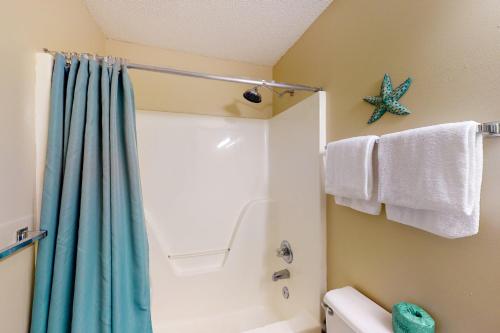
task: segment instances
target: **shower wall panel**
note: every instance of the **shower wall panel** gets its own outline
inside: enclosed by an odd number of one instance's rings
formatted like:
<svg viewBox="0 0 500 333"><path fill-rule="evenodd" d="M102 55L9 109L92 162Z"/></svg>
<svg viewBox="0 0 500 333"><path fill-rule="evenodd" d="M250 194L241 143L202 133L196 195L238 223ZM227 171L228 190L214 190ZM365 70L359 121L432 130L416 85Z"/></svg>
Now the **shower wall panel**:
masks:
<svg viewBox="0 0 500 333"><path fill-rule="evenodd" d="M261 286L263 280L267 278L266 262L268 255L267 209L268 189L267 179L268 155L267 150L268 124L266 120L216 117L157 112L138 111L137 116L138 140L142 185L150 243L153 314L155 326L167 325L172 331L176 324L182 332L182 325L191 325L195 322L203 322L203 318L240 311L252 312L255 316L266 317L266 311L259 307L266 303L265 292ZM237 330L246 328L242 322Z"/></svg>

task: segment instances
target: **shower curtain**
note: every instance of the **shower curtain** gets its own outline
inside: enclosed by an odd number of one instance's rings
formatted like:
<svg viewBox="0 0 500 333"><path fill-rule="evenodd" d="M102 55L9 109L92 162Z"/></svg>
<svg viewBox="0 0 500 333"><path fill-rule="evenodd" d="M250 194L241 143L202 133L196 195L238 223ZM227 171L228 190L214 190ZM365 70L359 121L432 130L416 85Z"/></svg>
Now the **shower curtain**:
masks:
<svg viewBox="0 0 500 333"><path fill-rule="evenodd" d="M49 129L40 221L40 228L48 231L48 237L39 243L37 258L31 328L32 333L100 332L127 333L152 332L151 323L147 235L145 227L136 142L134 95L126 67L117 60L101 62L84 57L73 57L69 62L62 54L56 54L52 78Z"/></svg>

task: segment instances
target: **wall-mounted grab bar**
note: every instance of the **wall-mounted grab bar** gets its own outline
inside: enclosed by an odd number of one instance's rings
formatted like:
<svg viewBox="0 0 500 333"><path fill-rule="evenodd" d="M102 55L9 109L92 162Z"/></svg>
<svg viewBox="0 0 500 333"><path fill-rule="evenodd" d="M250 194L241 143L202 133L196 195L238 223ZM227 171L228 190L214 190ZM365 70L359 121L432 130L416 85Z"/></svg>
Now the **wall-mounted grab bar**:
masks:
<svg viewBox="0 0 500 333"><path fill-rule="evenodd" d="M15 253L24 248L46 237L48 232L44 230L28 231L27 227L24 228L20 229L16 232L16 242L0 250L0 260L10 256Z"/></svg>

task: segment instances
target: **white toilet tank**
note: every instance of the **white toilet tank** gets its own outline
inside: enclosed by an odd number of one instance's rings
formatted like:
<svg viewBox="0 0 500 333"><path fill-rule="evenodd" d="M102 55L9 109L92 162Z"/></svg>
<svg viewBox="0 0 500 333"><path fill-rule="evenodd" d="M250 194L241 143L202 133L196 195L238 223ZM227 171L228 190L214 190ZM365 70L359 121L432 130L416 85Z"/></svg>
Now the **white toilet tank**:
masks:
<svg viewBox="0 0 500 333"><path fill-rule="evenodd" d="M327 333L392 333L392 317L390 313L350 286L329 291L324 297L324 302L326 314L326 319Z"/></svg>

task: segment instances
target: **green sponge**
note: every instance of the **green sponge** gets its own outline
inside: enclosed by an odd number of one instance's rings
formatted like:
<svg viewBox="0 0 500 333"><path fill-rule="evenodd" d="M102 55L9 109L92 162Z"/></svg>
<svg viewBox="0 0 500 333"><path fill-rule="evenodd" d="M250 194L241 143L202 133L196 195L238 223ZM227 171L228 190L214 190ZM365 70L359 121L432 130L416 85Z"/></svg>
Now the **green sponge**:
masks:
<svg viewBox="0 0 500 333"><path fill-rule="evenodd" d="M409 303L401 302L393 306L392 319L393 329L394 333L435 333L435 323L432 317L427 312L417 305Z"/></svg>

